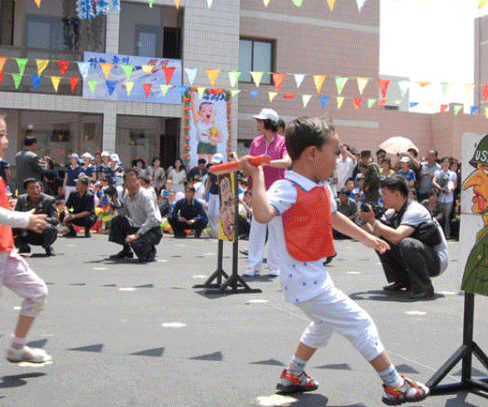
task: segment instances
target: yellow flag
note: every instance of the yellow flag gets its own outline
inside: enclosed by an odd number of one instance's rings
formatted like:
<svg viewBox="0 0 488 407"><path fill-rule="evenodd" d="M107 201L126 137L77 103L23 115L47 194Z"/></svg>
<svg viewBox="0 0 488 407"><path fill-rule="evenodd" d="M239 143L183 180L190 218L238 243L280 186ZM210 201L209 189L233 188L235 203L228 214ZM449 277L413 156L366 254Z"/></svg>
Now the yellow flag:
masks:
<svg viewBox="0 0 488 407"><path fill-rule="evenodd" d="M52 75L51 79L53 87L56 93L58 92L58 88L60 81L61 77L53 76Z"/></svg>
<svg viewBox="0 0 488 407"><path fill-rule="evenodd" d="M329 4L330 11L334 11L333 10L335 3L336 0L327 0L328 6Z"/></svg>
<svg viewBox="0 0 488 407"><path fill-rule="evenodd" d="M261 81L263 74L263 72L250 72L251 75L256 86L258 88Z"/></svg>
<svg viewBox="0 0 488 407"><path fill-rule="evenodd" d="M179 9L180 0L175 0L175 3L176 9Z"/></svg>
<svg viewBox="0 0 488 407"><path fill-rule="evenodd" d="M467 83L463 84L463 92L466 97L469 97L473 95L475 85L473 84L472 84Z"/></svg>
<svg viewBox="0 0 488 407"><path fill-rule="evenodd" d="M270 1L271 0L263 0L264 6L267 7Z"/></svg>
<svg viewBox="0 0 488 407"><path fill-rule="evenodd" d="M340 109L344 101L344 97L342 96L338 96L337 99L337 105L338 109Z"/></svg>
<svg viewBox="0 0 488 407"><path fill-rule="evenodd" d="M271 104L274 98L275 98L278 93L278 92L271 91L267 92L269 93L269 101Z"/></svg>
<svg viewBox="0 0 488 407"><path fill-rule="evenodd" d="M200 99L202 99L204 93L206 89L205 87L197 87L197 91Z"/></svg>
<svg viewBox="0 0 488 407"><path fill-rule="evenodd" d="M112 64L110 63L100 63L100 65L103 71L104 75L107 81L109 78L109 74L112 67Z"/></svg>
<svg viewBox="0 0 488 407"><path fill-rule="evenodd" d="M319 93L322 87L326 77L326 75L313 75L313 80L318 94Z"/></svg>
<svg viewBox="0 0 488 407"><path fill-rule="evenodd" d="M488 107L485 107L485 117L488 118Z"/></svg>
<svg viewBox="0 0 488 407"><path fill-rule="evenodd" d="M360 94L362 95L364 90L367 85L370 79L362 77L358 77L357 79L358 87Z"/></svg>
<svg viewBox="0 0 488 407"><path fill-rule="evenodd" d="M170 85L168 85L164 84L166 85L162 85L160 86L162 93L163 97L165 97L168 91L172 86Z"/></svg>
<svg viewBox="0 0 488 407"><path fill-rule="evenodd" d="M44 70L45 70L48 65L50 61L49 60L45 60L37 59L36 61L38 76L40 76Z"/></svg>
<svg viewBox="0 0 488 407"><path fill-rule="evenodd" d="M143 65L142 68L145 72L149 74L154 67L150 65Z"/></svg>
<svg viewBox="0 0 488 407"><path fill-rule="evenodd" d="M35 3L39 9L41 6L41 0L35 0Z"/></svg>
<svg viewBox="0 0 488 407"><path fill-rule="evenodd" d="M126 82L126 87L127 95L131 96L130 95L130 94L134 85L134 82L130 81L128 82Z"/></svg>
<svg viewBox="0 0 488 407"><path fill-rule="evenodd" d="M480 9L486 5L487 3L488 5L488 0L478 0L478 9Z"/></svg>
<svg viewBox="0 0 488 407"><path fill-rule="evenodd" d="M215 83L218 75L220 71L220 69L206 69L207 74L209 79L212 86L212 87L215 86Z"/></svg>

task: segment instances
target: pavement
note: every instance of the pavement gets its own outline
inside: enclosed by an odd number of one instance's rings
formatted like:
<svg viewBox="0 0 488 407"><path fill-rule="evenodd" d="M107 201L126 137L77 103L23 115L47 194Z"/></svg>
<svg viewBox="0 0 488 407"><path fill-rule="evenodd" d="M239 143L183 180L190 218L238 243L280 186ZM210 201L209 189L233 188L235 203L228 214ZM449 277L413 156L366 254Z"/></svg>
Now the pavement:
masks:
<svg viewBox="0 0 488 407"><path fill-rule="evenodd" d="M113 262L106 257L120 250L120 246L107 242L107 236L94 235L90 238L59 238L54 245L56 256L45 258L41 247L33 247L34 255L27 260L33 269L49 284L49 295L46 309L35 322L29 337L31 345L43 347L53 356L53 363L42 366L1 362L0 406L99 406L238 407L242 406L381 407L381 381L370 366L344 338L334 335L326 349L319 349L307 366L307 371L321 383L317 391L301 395L287 396L276 394L275 387L281 371L288 362L308 321L294 305L285 302L277 279L267 275L246 280L252 288L260 288L262 293L215 295L193 286L202 283L215 271L217 264L217 239L176 239L165 235L158 247L157 261L143 265L135 261ZM387 283L375 252L352 240L336 241L337 256L330 264L329 271L336 285L368 311L376 322L383 342L399 371L416 380L427 381L462 344L463 294L459 292L458 249L463 249L457 242L449 242L450 262L448 270L433 281L437 294L435 300L412 302L403 295L387 294L380 288ZM6 347L15 324L20 301L12 292L2 289L0 323L2 327L0 343ZM431 397L415 405L420 407L441 406L488 406L488 400L471 392ZM487 298L477 296L475 308L475 338L482 349L487 344ZM231 273L232 244L224 242L224 271ZM461 366L457 365L449 374L446 381L459 381ZM485 377L486 371L476 360L472 375ZM245 270L246 257L239 253L239 270ZM247 249L247 242L239 242L239 249Z"/></svg>

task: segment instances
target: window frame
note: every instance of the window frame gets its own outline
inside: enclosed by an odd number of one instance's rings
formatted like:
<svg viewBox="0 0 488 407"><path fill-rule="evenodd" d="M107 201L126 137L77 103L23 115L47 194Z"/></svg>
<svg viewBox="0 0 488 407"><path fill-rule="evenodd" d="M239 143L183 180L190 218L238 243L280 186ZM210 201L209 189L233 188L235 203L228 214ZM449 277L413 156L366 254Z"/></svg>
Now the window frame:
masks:
<svg viewBox="0 0 488 407"><path fill-rule="evenodd" d="M151 58L162 58L161 40L161 31L159 27L150 25L139 24L135 23L135 31L134 52L134 56L144 57ZM157 55L147 56L143 55L139 55L139 49L138 42L139 34L142 32L148 33L155 34L156 42L155 47Z"/></svg>
<svg viewBox="0 0 488 407"><path fill-rule="evenodd" d="M251 70L249 71L254 71L254 42L266 43L271 45L269 80L262 80L260 84L268 85L272 85L272 73L275 72L275 67L276 45L276 40L272 39L259 38L251 37L239 37L239 47L241 40L251 41ZM253 83L252 77L248 80L241 80L242 74L239 78L239 83Z"/></svg>

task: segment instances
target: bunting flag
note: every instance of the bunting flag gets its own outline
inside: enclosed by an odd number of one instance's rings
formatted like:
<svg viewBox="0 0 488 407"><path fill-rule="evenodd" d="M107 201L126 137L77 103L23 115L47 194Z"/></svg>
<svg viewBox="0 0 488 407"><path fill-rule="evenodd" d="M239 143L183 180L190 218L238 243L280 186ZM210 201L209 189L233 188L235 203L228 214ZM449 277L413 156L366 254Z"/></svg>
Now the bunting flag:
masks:
<svg viewBox="0 0 488 407"><path fill-rule="evenodd" d="M93 94L96 88L97 84L97 79L90 79L87 81L91 92L91 94Z"/></svg>
<svg viewBox="0 0 488 407"><path fill-rule="evenodd" d="M213 0L207 0L208 8L209 9L210 9L213 3Z"/></svg>
<svg viewBox="0 0 488 407"><path fill-rule="evenodd" d="M150 8L153 8L154 0L148 0L148 4Z"/></svg>
<svg viewBox="0 0 488 407"><path fill-rule="evenodd" d="M48 65L50 61L49 60L41 59L36 59L37 73L38 76L40 76L44 70L45 70Z"/></svg>
<svg viewBox="0 0 488 407"><path fill-rule="evenodd" d="M336 0L327 0L327 2L329 6L331 12L333 11L335 3Z"/></svg>
<svg viewBox="0 0 488 407"><path fill-rule="evenodd" d="M272 73L272 77L276 92L279 92L285 78L286 74L284 73Z"/></svg>
<svg viewBox="0 0 488 407"><path fill-rule="evenodd" d="M455 104L453 105L454 115L457 115L463 107L463 104Z"/></svg>
<svg viewBox="0 0 488 407"><path fill-rule="evenodd" d="M4 65L7 59L7 57L0 57L0 72L2 72Z"/></svg>
<svg viewBox="0 0 488 407"><path fill-rule="evenodd" d="M473 93L474 93L474 89L475 85L473 84L472 84L467 83L463 84L463 94L467 97L472 97Z"/></svg>
<svg viewBox="0 0 488 407"><path fill-rule="evenodd" d="M386 99L386 95L388 87L391 81L390 79L378 79L378 82L381 93L384 99L385 97Z"/></svg>
<svg viewBox="0 0 488 407"><path fill-rule="evenodd" d="M213 88L215 85L215 83L217 78L220 71L220 69L206 69L207 75L212 86ZM169 82L168 83L169 85Z"/></svg>
<svg viewBox="0 0 488 407"><path fill-rule="evenodd" d="M28 59L26 58L14 58L16 61L18 65L19 71L20 74L23 75L25 70Z"/></svg>
<svg viewBox="0 0 488 407"><path fill-rule="evenodd" d="M488 0L478 0L478 9L479 9L483 8L487 3L488 5Z"/></svg>
<svg viewBox="0 0 488 407"><path fill-rule="evenodd" d="M339 96L342 92L348 80L348 77L338 76L335 79L337 91L337 93Z"/></svg>
<svg viewBox="0 0 488 407"><path fill-rule="evenodd" d="M421 88L422 86L422 88L427 86L431 84L433 82L427 81L418 81L420 82L416 82L418 83Z"/></svg>
<svg viewBox="0 0 488 407"><path fill-rule="evenodd" d="M180 0L173 0L175 1L175 5L177 10L179 9Z"/></svg>
<svg viewBox="0 0 488 407"><path fill-rule="evenodd" d="M151 90L152 86L152 84L150 83L143 83L142 85L144 89L145 93L145 95L146 99L147 99Z"/></svg>
<svg viewBox="0 0 488 407"><path fill-rule="evenodd" d="M59 60L57 62L62 76L64 76L65 73L69 66L70 62L71 61L67 61Z"/></svg>
<svg viewBox="0 0 488 407"><path fill-rule="evenodd" d="M440 114L443 114L445 112L449 105L447 104L441 104L440 107Z"/></svg>
<svg viewBox="0 0 488 407"><path fill-rule="evenodd" d="M381 107L386 103L386 99L379 99L378 101L378 105Z"/></svg>
<svg viewBox="0 0 488 407"><path fill-rule="evenodd" d="M338 110L340 109L343 103L345 98L341 96L338 96L337 99L337 106Z"/></svg>
<svg viewBox="0 0 488 407"><path fill-rule="evenodd" d="M359 77L357 77L357 79L358 89L361 95L363 94L364 90L367 85L369 81L369 78Z"/></svg>
<svg viewBox="0 0 488 407"><path fill-rule="evenodd" d="M168 91L168 90L173 86L165 84L167 85L162 85L160 86L163 97L165 97Z"/></svg>
<svg viewBox="0 0 488 407"><path fill-rule="evenodd" d="M409 104L410 108L418 106L420 104L417 102L410 102Z"/></svg>
<svg viewBox="0 0 488 407"><path fill-rule="evenodd" d="M474 115L474 114L479 108L479 106L474 106L474 105L470 107L470 114L473 115Z"/></svg>
<svg viewBox="0 0 488 407"><path fill-rule="evenodd" d="M251 71L250 73L257 88L259 85L261 81L263 74L263 72L255 72Z"/></svg>
<svg viewBox="0 0 488 407"><path fill-rule="evenodd" d="M441 84L441 88L444 99L445 98L447 97L447 93L448 93L451 87L451 84L446 82L442 82Z"/></svg>
<svg viewBox="0 0 488 407"><path fill-rule="evenodd" d="M395 105L399 105L403 102L402 101L401 99L398 99L394 100L394 102Z"/></svg>
<svg viewBox="0 0 488 407"><path fill-rule="evenodd" d="M42 7L41 6L41 0L34 0L36 5L37 5L38 8Z"/></svg>
<svg viewBox="0 0 488 407"><path fill-rule="evenodd" d="M321 95L320 97L320 101L322 108L326 108L325 107L327 104L330 98L330 96Z"/></svg>
<svg viewBox="0 0 488 407"><path fill-rule="evenodd" d="M253 99L257 97L256 96L260 93L260 91L252 90L248 92L250 93L250 94Z"/></svg>
<svg viewBox="0 0 488 407"><path fill-rule="evenodd" d="M133 65L121 65L121 66L124 71L126 75L127 80L130 80L132 71L133 69Z"/></svg>
<svg viewBox="0 0 488 407"><path fill-rule="evenodd" d="M263 0L264 6L267 7L268 7L268 5L270 1L271 0Z"/></svg>
<svg viewBox="0 0 488 407"><path fill-rule="evenodd" d="M88 74L90 63L88 62L78 62L78 65L79 71L82 77L85 79Z"/></svg>
<svg viewBox="0 0 488 407"><path fill-rule="evenodd" d="M186 92L189 88L190 87L184 86L179 86L180 94L181 97L183 97Z"/></svg>
<svg viewBox="0 0 488 407"><path fill-rule="evenodd" d="M279 92L274 92L270 91L268 92L269 96L269 103L272 103L274 99L278 93Z"/></svg>
<svg viewBox="0 0 488 407"><path fill-rule="evenodd" d="M356 0L358 9L358 12L361 12L364 5L366 1L367 0Z"/></svg>
<svg viewBox="0 0 488 407"><path fill-rule="evenodd" d="M204 87L197 87L197 92L199 96L199 97L201 100L203 96L206 88Z"/></svg>
<svg viewBox="0 0 488 407"><path fill-rule="evenodd" d="M107 80L108 80L110 71L112 67L112 64L110 63L100 63L102 70L106 79Z"/></svg>
<svg viewBox="0 0 488 407"><path fill-rule="evenodd" d="M73 78L69 78L70 86L71 84L71 89L72 93L74 93L78 83L79 83L80 78L71 77Z"/></svg>
<svg viewBox="0 0 488 407"><path fill-rule="evenodd" d="M237 96L241 91L242 90L234 89L232 90L231 91L232 97Z"/></svg>
<svg viewBox="0 0 488 407"><path fill-rule="evenodd" d="M371 108L376 103L377 99L372 98L368 98L367 104L368 108Z"/></svg>
<svg viewBox="0 0 488 407"><path fill-rule="evenodd" d="M316 90L317 90L317 93L320 93L320 91L326 78L326 75L313 75L313 78Z"/></svg>
<svg viewBox="0 0 488 407"><path fill-rule="evenodd" d="M4 74L3 72L0 72L0 86L2 81L3 80Z"/></svg>
<svg viewBox="0 0 488 407"><path fill-rule="evenodd" d="M141 67L145 73L150 74L154 67L153 65L142 65Z"/></svg>
<svg viewBox="0 0 488 407"><path fill-rule="evenodd" d="M303 0L292 0L295 6L297 7L301 7L303 2Z"/></svg>
<svg viewBox="0 0 488 407"><path fill-rule="evenodd" d="M165 77L166 83L166 85L170 85L171 80L174 73L176 69L175 67L163 67L163 72Z"/></svg>
<svg viewBox="0 0 488 407"><path fill-rule="evenodd" d="M228 74L230 85L231 88L235 88L237 86L238 80L242 72L238 71L229 71Z"/></svg>
<svg viewBox="0 0 488 407"><path fill-rule="evenodd" d="M17 90L20 85L20 84L22 80L23 75L19 73L15 73L17 74L12 74L12 75L14 82L15 89Z"/></svg>
<svg viewBox="0 0 488 407"><path fill-rule="evenodd" d="M283 97L283 98L288 99L293 99L295 97L295 93L285 93Z"/></svg>
<svg viewBox="0 0 488 407"><path fill-rule="evenodd" d="M44 76L41 76L31 75L32 83L35 90L37 91L42 81L43 77Z"/></svg>
<svg viewBox="0 0 488 407"><path fill-rule="evenodd" d="M487 118L488 120L488 107L485 107L485 118Z"/></svg>
<svg viewBox="0 0 488 407"><path fill-rule="evenodd" d="M197 74L198 70L197 68L185 68L185 72L187 76L191 86L192 86Z"/></svg>
<svg viewBox="0 0 488 407"><path fill-rule="evenodd" d="M410 87L410 81L408 80L401 80L397 82L401 93L402 98L406 98L405 97Z"/></svg>
<svg viewBox="0 0 488 407"><path fill-rule="evenodd" d="M56 93L58 92L59 82L60 84L61 77L56 76L52 76L51 79L52 84L54 89Z"/></svg>
<svg viewBox="0 0 488 407"><path fill-rule="evenodd" d="M305 74L293 74L296 83L296 87L299 88L303 82L304 78L305 78Z"/></svg>
<svg viewBox="0 0 488 407"><path fill-rule="evenodd" d="M106 84L108 89L109 95L112 95L117 85L117 82L115 81L106 81Z"/></svg>
<svg viewBox="0 0 488 407"><path fill-rule="evenodd" d="M130 96L130 94L133 88L134 84L134 82L133 81L129 81L125 83L126 87L127 95Z"/></svg>
<svg viewBox="0 0 488 407"><path fill-rule="evenodd" d="M307 108L306 107L311 99L312 97L312 95L310 94L303 94L302 97L303 108Z"/></svg>
<svg viewBox="0 0 488 407"><path fill-rule="evenodd" d="M486 102L488 98L488 85L483 85L482 89L483 91L483 101Z"/></svg>
<svg viewBox="0 0 488 407"><path fill-rule="evenodd" d="M356 111L358 111L362 101L362 98L353 98L352 100Z"/></svg>

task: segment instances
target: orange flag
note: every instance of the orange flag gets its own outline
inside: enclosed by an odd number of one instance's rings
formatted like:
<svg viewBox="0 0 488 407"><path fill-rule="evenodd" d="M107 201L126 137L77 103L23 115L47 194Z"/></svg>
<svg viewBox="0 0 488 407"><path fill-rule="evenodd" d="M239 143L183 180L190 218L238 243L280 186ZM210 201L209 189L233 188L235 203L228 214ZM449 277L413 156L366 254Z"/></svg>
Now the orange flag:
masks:
<svg viewBox="0 0 488 407"><path fill-rule="evenodd" d="M353 98L354 108L355 106L356 111L358 111L362 101L362 98Z"/></svg>
<svg viewBox="0 0 488 407"><path fill-rule="evenodd" d="M425 81L422 81L418 82L418 83L420 87L425 87L431 84L433 82Z"/></svg>
<svg viewBox="0 0 488 407"><path fill-rule="evenodd" d="M335 3L336 0L327 0L328 6L329 4L330 11L333 11Z"/></svg>
<svg viewBox="0 0 488 407"><path fill-rule="evenodd" d="M295 97L295 93L285 93L283 97L283 98L287 99L291 99Z"/></svg>
<svg viewBox="0 0 488 407"><path fill-rule="evenodd" d="M220 71L220 69L206 69L207 74L209 79L212 86L212 87L216 85L215 84L217 78Z"/></svg>
<svg viewBox="0 0 488 407"><path fill-rule="evenodd" d="M286 75L285 73L272 73L272 76L276 91L277 92L279 92L283 82Z"/></svg>
<svg viewBox="0 0 488 407"><path fill-rule="evenodd" d="M112 67L112 64L110 63L100 63L102 70L107 81L109 78L110 71Z"/></svg>
<svg viewBox="0 0 488 407"><path fill-rule="evenodd" d="M386 99L382 99L378 100L378 105L381 107L386 103Z"/></svg>
<svg viewBox="0 0 488 407"><path fill-rule="evenodd" d="M80 78L72 77L74 78L69 78L69 79L71 86L71 90L73 94L75 90Z"/></svg>
<svg viewBox="0 0 488 407"><path fill-rule="evenodd" d="M63 77L65 73L68 67L69 67L70 61L63 61L59 60L57 61L60 69L61 74Z"/></svg>
<svg viewBox="0 0 488 407"><path fill-rule="evenodd" d="M381 93L384 99L386 96L387 89L391 81L392 80L386 79L378 79L378 81Z"/></svg>
<svg viewBox="0 0 488 407"><path fill-rule="evenodd" d="M7 57L0 57L0 72L2 71L5 63L7 59Z"/></svg>
<svg viewBox="0 0 488 407"><path fill-rule="evenodd" d="M164 67L163 69L164 77L165 75L166 84L169 85L173 75L176 69L175 67Z"/></svg>
<svg viewBox="0 0 488 407"><path fill-rule="evenodd" d="M483 85L483 100L486 102L488 98L488 85ZM1 72L1 68L0 70Z"/></svg>
<svg viewBox="0 0 488 407"><path fill-rule="evenodd" d="M149 93L152 87L152 84L150 83L143 83L143 87L145 91L145 97L148 98Z"/></svg>
<svg viewBox="0 0 488 407"><path fill-rule="evenodd" d="M320 93L320 91L326 78L326 75L313 75L313 78L317 93Z"/></svg>
<svg viewBox="0 0 488 407"><path fill-rule="evenodd" d="M41 0L34 0L36 5L37 5L38 8L42 7L41 6Z"/></svg>

